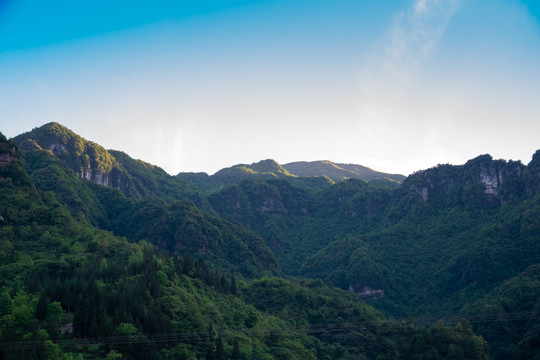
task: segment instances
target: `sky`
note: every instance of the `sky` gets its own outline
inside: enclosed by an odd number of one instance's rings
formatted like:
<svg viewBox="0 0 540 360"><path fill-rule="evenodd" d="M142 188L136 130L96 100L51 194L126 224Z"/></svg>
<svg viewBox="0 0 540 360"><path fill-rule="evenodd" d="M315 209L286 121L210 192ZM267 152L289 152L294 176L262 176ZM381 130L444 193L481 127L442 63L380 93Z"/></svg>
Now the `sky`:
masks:
<svg viewBox="0 0 540 360"><path fill-rule="evenodd" d="M280 163L321 160L365 165L379 171L406 174L445 163L458 165L487 152L497 159L520 160L526 165L540 145L540 2L535 0L415 0L378 1L364 0L166 0L140 1L0 0L0 131L9 138L52 121L61 123L86 139L158 166L170 173L203 171L211 174L224 167L272 158Z"/></svg>

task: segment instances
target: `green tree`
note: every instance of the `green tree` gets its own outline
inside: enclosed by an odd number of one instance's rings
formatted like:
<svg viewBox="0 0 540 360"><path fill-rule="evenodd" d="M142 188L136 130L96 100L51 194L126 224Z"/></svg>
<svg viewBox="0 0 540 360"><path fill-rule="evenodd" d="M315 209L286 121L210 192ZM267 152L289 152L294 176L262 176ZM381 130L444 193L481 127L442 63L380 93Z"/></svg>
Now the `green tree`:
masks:
<svg viewBox="0 0 540 360"><path fill-rule="evenodd" d="M12 311L13 303L11 298L8 292L4 290L3 289L1 293L0 291L0 316L10 314Z"/></svg>
<svg viewBox="0 0 540 360"><path fill-rule="evenodd" d="M44 321L47 316L48 301L46 295L42 292L40 295L36 308L36 317L37 319L40 323Z"/></svg>
<svg viewBox="0 0 540 360"><path fill-rule="evenodd" d="M241 356L239 346L239 342L237 338L234 339L232 354L231 358L234 360L240 360Z"/></svg>
<svg viewBox="0 0 540 360"><path fill-rule="evenodd" d="M237 295L237 286L236 279L234 275L231 276L230 286L231 294L233 295Z"/></svg>
<svg viewBox="0 0 540 360"><path fill-rule="evenodd" d="M224 360L225 358L224 347L223 342L221 337L218 337L216 340L216 356L217 360Z"/></svg>

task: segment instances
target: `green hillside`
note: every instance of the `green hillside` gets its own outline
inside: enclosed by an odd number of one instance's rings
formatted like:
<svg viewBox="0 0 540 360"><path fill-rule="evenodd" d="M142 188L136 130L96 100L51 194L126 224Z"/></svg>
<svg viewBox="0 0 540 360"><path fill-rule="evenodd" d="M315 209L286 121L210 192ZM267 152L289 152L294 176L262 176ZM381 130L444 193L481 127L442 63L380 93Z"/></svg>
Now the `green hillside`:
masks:
<svg viewBox="0 0 540 360"><path fill-rule="evenodd" d="M212 176L202 173L171 176L159 168L117 151L108 151L54 122L9 140L0 138L0 261L0 337L8 350L0 350L0 358L47 358L46 352L84 354L86 358L113 358L121 353L125 358L344 358L485 358L487 349L493 359L538 357L538 323L536 317L540 292L536 285L540 251L540 150L527 165L482 155L460 166L443 165L417 172L399 182L387 178L357 179L342 174L366 170L359 166L324 163L338 174L300 176L271 160L224 169ZM72 337L57 334L58 324L72 322L79 338L124 336L129 346L106 341L75 345ZM208 341L193 340L193 333L202 333ZM29 347L15 348L18 341L28 341ZM260 323L261 336L250 333ZM161 340L151 334L174 334ZM56 317L46 320L49 306Z"/></svg>
<svg viewBox="0 0 540 360"><path fill-rule="evenodd" d="M60 160L80 178L102 185L120 190L127 196L136 200L158 197L171 200L187 196L195 192L194 188L188 184L168 174L158 167L141 161L132 159L126 154L119 151L108 151L99 145L83 138L58 123L50 123L18 136L12 140L26 153L33 152L44 153L51 155ZM25 165L31 175L35 171L43 170L44 164L36 164L36 158L43 155L33 154L27 156L32 158L25 161Z"/></svg>
<svg viewBox="0 0 540 360"><path fill-rule="evenodd" d="M41 192L23 168L16 145L0 134L0 359L330 359L371 359L415 357L449 359L459 356L471 359L487 359L487 344L466 326L425 328L414 323L389 321L351 292L343 291L318 281L294 281L281 278L264 278L246 282L240 273L220 271L212 262L225 260L218 254L206 262L187 251L184 256L158 250L147 241L118 236L94 226L78 212L66 206L68 193L64 193L64 200L59 200L54 191ZM169 217L162 214L167 211L194 225L193 217L204 217L206 222L199 222L202 231L231 231L225 225L184 203L138 202L134 204L119 191L91 183L88 190L93 192L95 187L106 191L93 193L101 204L113 204L113 199L119 199L118 209L126 208L138 214L159 214L160 223L137 218L125 227L132 228L138 221L160 229ZM188 245L209 235L193 233ZM74 172L65 171L62 175L79 179ZM106 214L115 210L105 209Z"/></svg>
<svg viewBox="0 0 540 360"><path fill-rule="evenodd" d="M457 314L507 279L517 276L530 266L539 263L540 205L540 182L539 151L527 166L518 162L495 160L485 154L460 166L443 165L413 174L396 190L355 180L341 182L320 192L310 193L290 185L275 187L277 181L241 182L211 196L210 201L218 213L230 220L255 231L265 238L267 244L275 253L285 273L304 277L319 278L345 289L350 289L374 306L397 318L417 317L428 323L434 323L438 318L456 322ZM495 349L512 346L530 356L530 345L505 338ZM485 323L483 328L498 329L498 323ZM531 296L538 300L540 292L533 290ZM530 323L524 333L536 328ZM285 194L289 200L286 205L282 199Z"/></svg>
<svg viewBox="0 0 540 360"><path fill-rule="evenodd" d="M274 160L269 159L247 165L249 164L241 164L226 168L220 170L213 175L209 175L205 173L180 173L175 176L189 183L206 192L214 192L246 179L285 179L295 185L306 188L315 190L329 187L334 182L329 178L325 176L297 176L289 172Z"/></svg>
<svg viewBox="0 0 540 360"><path fill-rule="evenodd" d="M280 274L280 268L271 252L260 237L241 228L226 222L196 207L192 201L203 202L189 186L183 187L182 183L165 173L162 169L133 159L121 152L103 150L105 155L114 160L117 167L140 190L136 196L109 185L83 179L62 159L71 157L66 153L62 153L62 158L44 149L31 140L23 140L17 138L24 145L22 153L23 164L30 174L38 189L44 191L50 191L81 219L87 219L92 225L135 240L147 240L159 248L181 256L188 254L213 260L211 266L228 271L237 271L248 277L264 274ZM82 140L78 136L57 124L51 124L24 135L29 138L34 137L39 139L42 132L52 132L49 128L64 131L74 139ZM142 200L141 194L155 200ZM102 149L99 145L89 143L91 147Z"/></svg>
<svg viewBox="0 0 540 360"><path fill-rule="evenodd" d="M540 300L538 296L540 289L540 265L536 264L514 277L504 282L470 305L465 306L462 310L462 314L470 319L475 330L490 342L490 348L494 359L528 359L537 357L540 340Z"/></svg>
<svg viewBox="0 0 540 360"><path fill-rule="evenodd" d="M405 176L397 174L389 174L376 171L364 166L351 164L334 163L330 161L313 161L309 162L305 161L300 161L284 164L283 168L289 172L298 176L310 177L317 176L326 176L336 182L352 178L370 181L381 180L385 179L389 182L401 183L405 178Z"/></svg>

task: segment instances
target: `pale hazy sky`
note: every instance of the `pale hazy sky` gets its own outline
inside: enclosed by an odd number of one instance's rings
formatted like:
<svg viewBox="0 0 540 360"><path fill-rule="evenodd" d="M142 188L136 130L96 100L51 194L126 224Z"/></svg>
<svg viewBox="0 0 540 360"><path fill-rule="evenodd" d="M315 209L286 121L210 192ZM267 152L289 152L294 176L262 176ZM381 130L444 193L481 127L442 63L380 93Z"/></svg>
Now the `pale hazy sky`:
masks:
<svg viewBox="0 0 540 360"><path fill-rule="evenodd" d="M481 154L528 163L540 145L540 1L498 0L406 0L395 1L347 0L288 0L278 1L246 0L138 1L0 0L0 131L9 138L55 120L89 140L163 167L167 172L200 171L212 173L224 167L271 158L281 163L302 160L324 160L361 164L382 171L407 174L442 163L460 164Z"/></svg>

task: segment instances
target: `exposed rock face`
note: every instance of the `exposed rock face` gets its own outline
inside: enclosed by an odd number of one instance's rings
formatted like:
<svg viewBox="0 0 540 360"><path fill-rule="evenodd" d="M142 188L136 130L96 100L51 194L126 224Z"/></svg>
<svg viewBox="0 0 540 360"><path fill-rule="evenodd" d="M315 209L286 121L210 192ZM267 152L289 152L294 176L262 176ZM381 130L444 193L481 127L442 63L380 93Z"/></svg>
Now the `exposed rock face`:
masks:
<svg viewBox="0 0 540 360"><path fill-rule="evenodd" d="M260 211L264 213L264 212L271 211L274 207L274 199L272 198L266 198L263 204L260 208Z"/></svg>
<svg viewBox="0 0 540 360"><path fill-rule="evenodd" d="M498 171L493 165L487 168L481 165L480 176L480 181L484 184L486 188L485 193L488 195L492 195L497 196L497 188L502 185L503 179L502 172Z"/></svg>
<svg viewBox="0 0 540 360"><path fill-rule="evenodd" d="M127 186L125 179L122 181L119 171L114 167L108 172L104 172L95 165L96 159L88 159L84 162L84 157L80 155L78 166L72 167L78 177L93 182L97 184L122 190L124 190ZM71 151L65 143L56 142L49 145L47 149L60 158L65 162L69 164L69 157L68 153Z"/></svg>
<svg viewBox="0 0 540 360"><path fill-rule="evenodd" d="M500 188L507 177L512 177L517 179L521 178L525 166L519 162L513 162L495 161L487 166L481 163L480 170L480 181L485 185L485 193L490 196L498 196L498 189Z"/></svg>
<svg viewBox="0 0 540 360"><path fill-rule="evenodd" d="M48 151L49 149L53 154L58 155L66 151L66 148L64 144L56 143L49 145Z"/></svg>
<svg viewBox="0 0 540 360"><path fill-rule="evenodd" d="M520 183L524 171L526 167L519 161L514 161L494 160L488 155L482 155L460 166L444 165L418 172L410 176L404 183L408 189L415 192L421 197L424 202L433 201L448 201L447 195L451 193L454 199L461 197L468 185L481 184L484 188L484 192L491 201L497 199L504 203L506 196L518 196L519 190L515 184Z"/></svg>
<svg viewBox="0 0 540 360"><path fill-rule="evenodd" d="M358 295L364 300L376 300L382 298L385 294L385 290L383 289L373 289L369 286L363 286L361 290L357 290L352 284L349 286L349 290L354 292Z"/></svg>
<svg viewBox="0 0 540 360"><path fill-rule="evenodd" d="M111 187L112 187L108 174L104 174L98 169L86 169L81 174L77 174L81 176L80 177L90 181L104 186Z"/></svg>
<svg viewBox="0 0 540 360"><path fill-rule="evenodd" d="M414 190L422 197L423 201L427 201L428 199L428 188L426 187L414 187Z"/></svg>

